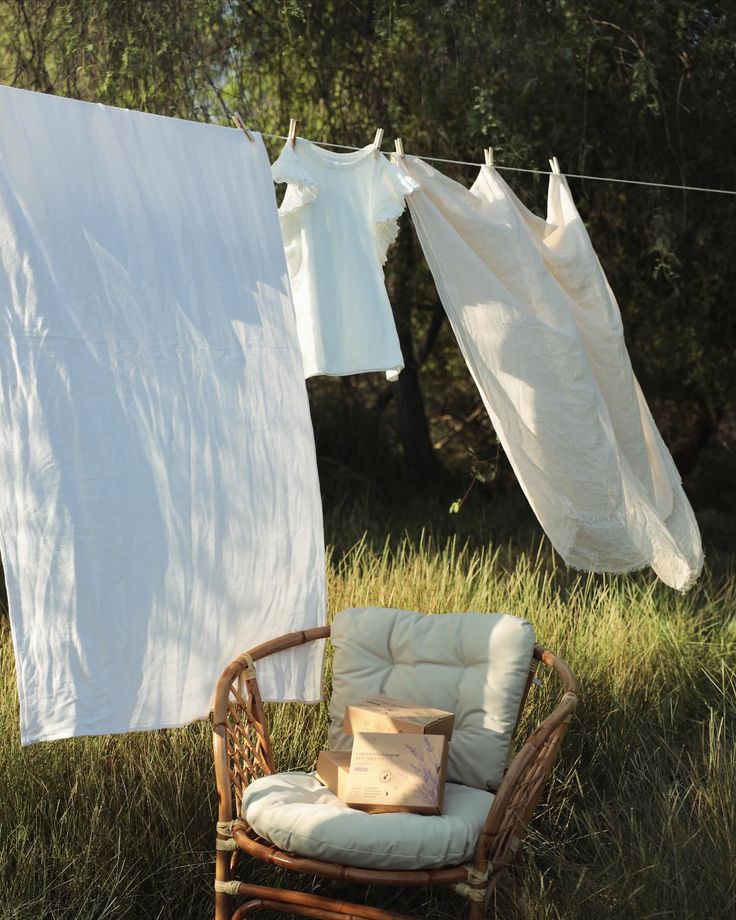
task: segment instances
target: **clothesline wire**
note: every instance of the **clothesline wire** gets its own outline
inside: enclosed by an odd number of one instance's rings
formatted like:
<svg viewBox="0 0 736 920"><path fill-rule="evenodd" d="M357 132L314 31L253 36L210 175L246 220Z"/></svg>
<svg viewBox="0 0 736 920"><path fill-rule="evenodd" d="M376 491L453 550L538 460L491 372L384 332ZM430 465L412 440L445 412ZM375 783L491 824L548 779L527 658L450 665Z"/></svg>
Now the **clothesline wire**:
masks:
<svg viewBox="0 0 736 920"><path fill-rule="evenodd" d="M596 176L580 174L564 173L567 178L582 179L596 181L687 191L702 192L736 196L736 190L731 190L652 182L648 181ZM500 171L510 171L538 175L552 175L551 171L547 170L497 165L494 162L494 168ZM464 161L422 155L421 159L432 162L437 162L456 165L479 167L484 165L476 162ZM361 150L365 148L309 140L315 145L325 147L331 147L353 151ZM288 140L286 136L261 132L263 137L275 139Z"/></svg>

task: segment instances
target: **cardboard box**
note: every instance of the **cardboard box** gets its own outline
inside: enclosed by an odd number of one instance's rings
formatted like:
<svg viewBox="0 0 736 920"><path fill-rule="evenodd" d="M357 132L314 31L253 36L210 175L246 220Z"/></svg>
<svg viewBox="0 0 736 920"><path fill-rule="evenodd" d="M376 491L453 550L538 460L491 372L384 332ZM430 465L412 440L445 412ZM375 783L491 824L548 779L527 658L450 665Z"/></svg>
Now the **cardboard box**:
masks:
<svg viewBox="0 0 736 920"><path fill-rule="evenodd" d="M349 775L351 756L351 751L321 751L318 758L316 772L316 777L339 798L344 801L347 793L347 783Z"/></svg>
<svg viewBox="0 0 736 920"><path fill-rule="evenodd" d="M351 705L346 708L343 732L348 735L355 735L359 733L407 733L433 735L443 735L449 743L453 734L454 714L448 711L419 706L400 700L381 695L377 695L355 705Z"/></svg>
<svg viewBox="0 0 736 920"><path fill-rule="evenodd" d="M375 812L410 812L429 815L442 814L448 747L447 738L442 735L423 735L399 733L357 733L354 739L345 802L353 808Z"/></svg>

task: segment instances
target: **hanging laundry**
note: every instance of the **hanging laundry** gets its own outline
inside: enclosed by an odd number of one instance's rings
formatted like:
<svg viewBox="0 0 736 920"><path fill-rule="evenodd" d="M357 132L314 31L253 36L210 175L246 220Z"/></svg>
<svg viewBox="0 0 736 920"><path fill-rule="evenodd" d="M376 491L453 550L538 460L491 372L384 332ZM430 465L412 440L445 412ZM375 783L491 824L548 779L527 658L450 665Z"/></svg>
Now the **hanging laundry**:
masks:
<svg viewBox="0 0 736 920"><path fill-rule="evenodd" d="M623 326L618 305L563 175L552 174L549 181L547 222L556 230L547 236L544 250L549 270L570 295L575 321L584 341L590 365L609 409L618 444L644 487L650 500L667 526L696 577L702 568L703 554L698 524L682 487L680 475L655 423L632 367L624 339Z"/></svg>
<svg viewBox="0 0 736 920"><path fill-rule="evenodd" d="M208 714L216 677L236 654L276 635L323 624L325 616L323 533L314 444L268 159L260 135L251 143L238 131L0 87L0 389L0 546L6 574L20 701L22 742L179 725ZM261 686L266 698L314 700L320 698L321 651L304 646L258 666Z"/></svg>
<svg viewBox="0 0 736 920"><path fill-rule="evenodd" d="M351 153L334 153L299 137L293 146L288 140L272 169L274 182L289 183L279 212L306 378L317 375L343 375L385 370L389 379L396 379L404 364L382 271L388 248L397 235L397 221L405 207L405 197L415 188L411 179L403 175L373 144Z"/></svg>
<svg viewBox="0 0 736 920"><path fill-rule="evenodd" d="M632 370L624 342L619 312L563 178L552 176L547 221L527 210L492 167L483 167L471 191L416 158L406 157L400 163L421 188L408 201L422 247L464 356L518 480L553 545L566 563L581 570L623 572L650 565L667 585L686 591L699 574L703 559L699 531L673 463L651 417Z"/></svg>

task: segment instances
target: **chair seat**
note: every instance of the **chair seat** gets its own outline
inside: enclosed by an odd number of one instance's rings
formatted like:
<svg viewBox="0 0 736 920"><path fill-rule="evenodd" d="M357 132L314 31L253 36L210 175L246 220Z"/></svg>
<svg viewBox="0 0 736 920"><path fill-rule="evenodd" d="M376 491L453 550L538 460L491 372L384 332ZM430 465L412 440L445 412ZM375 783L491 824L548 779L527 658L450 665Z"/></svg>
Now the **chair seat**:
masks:
<svg viewBox="0 0 736 920"><path fill-rule="evenodd" d="M303 856L362 868L396 870L427 869L458 865L471 859L494 796L482 790L451 783L446 784L442 816L429 816L404 813L370 814L348 807L311 774L292 772L263 777L253 782L243 795L242 816L254 831L280 849Z"/></svg>

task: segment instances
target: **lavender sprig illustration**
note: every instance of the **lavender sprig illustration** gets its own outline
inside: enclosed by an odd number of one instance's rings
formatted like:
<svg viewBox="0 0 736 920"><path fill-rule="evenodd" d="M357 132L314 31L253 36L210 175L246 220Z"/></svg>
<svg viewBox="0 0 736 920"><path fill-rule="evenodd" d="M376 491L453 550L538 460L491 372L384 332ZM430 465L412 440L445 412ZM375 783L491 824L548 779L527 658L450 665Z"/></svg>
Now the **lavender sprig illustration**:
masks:
<svg viewBox="0 0 736 920"><path fill-rule="evenodd" d="M425 736L423 737L425 750L421 751L412 745L406 744L407 750L413 755L412 768L413 773L421 779L420 793L420 800L429 805L435 805L437 798L439 781L440 763L437 756L437 750Z"/></svg>

